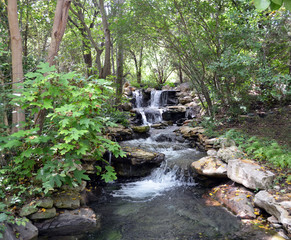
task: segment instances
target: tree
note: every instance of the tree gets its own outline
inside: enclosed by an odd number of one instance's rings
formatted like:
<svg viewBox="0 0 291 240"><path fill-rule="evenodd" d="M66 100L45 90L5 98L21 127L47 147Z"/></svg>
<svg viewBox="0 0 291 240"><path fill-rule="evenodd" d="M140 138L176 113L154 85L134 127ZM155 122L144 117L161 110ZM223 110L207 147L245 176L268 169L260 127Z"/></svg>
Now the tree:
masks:
<svg viewBox="0 0 291 240"><path fill-rule="evenodd" d="M9 26L11 42L12 62L12 79L13 83L12 87L13 91L13 94L17 96L20 95L19 89L23 87L16 83L23 83L23 76L22 53L22 41L20 33L18 21L17 6L17 0L8 0L8 6L7 4ZM21 127L21 123L25 121L25 113L21 110L21 106L15 105L12 114L12 132L17 132Z"/></svg>
<svg viewBox="0 0 291 240"><path fill-rule="evenodd" d="M58 0L57 2L54 20L53 27L51 35L51 43L49 48L47 62L49 63L49 67L55 64L55 58L57 55L60 45L62 38L64 34L68 18L68 13L71 2L71 0ZM47 111L45 110L47 109L42 109L36 114L35 119L35 125L39 125L39 132L37 133L41 134L43 127Z"/></svg>

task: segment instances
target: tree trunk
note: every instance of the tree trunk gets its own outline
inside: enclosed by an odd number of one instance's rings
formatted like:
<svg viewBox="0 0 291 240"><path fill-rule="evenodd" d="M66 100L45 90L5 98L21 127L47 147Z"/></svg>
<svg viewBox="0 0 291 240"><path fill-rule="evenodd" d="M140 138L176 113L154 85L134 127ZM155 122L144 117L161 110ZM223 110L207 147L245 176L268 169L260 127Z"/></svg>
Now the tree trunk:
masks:
<svg viewBox="0 0 291 240"><path fill-rule="evenodd" d="M124 52L122 40L120 39L118 44L117 55L117 66L116 83L116 102L117 104L120 103L120 100L122 96L123 77L123 72L124 56Z"/></svg>
<svg viewBox="0 0 291 240"><path fill-rule="evenodd" d="M54 59L57 55L62 38L64 34L68 18L68 13L71 2L71 0L58 0L57 3L55 14L53 27L51 35L51 42L50 47L48 51L48 57L47 62L48 62L50 66L55 64L55 60Z"/></svg>
<svg viewBox="0 0 291 240"><path fill-rule="evenodd" d="M22 45L20 31L18 22L17 9L17 0L8 0L8 6L7 4L8 14L8 18L9 26L11 41L12 63L12 79L13 83L12 87L14 95L22 95L18 91L21 87L16 85L17 82L23 82L23 76L22 53ZM21 129L21 122L25 122L25 114L19 105L15 105L12 114L12 133L17 131Z"/></svg>
<svg viewBox="0 0 291 240"><path fill-rule="evenodd" d="M49 64L51 66L55 64L55 58L57 55L62 38L64 34L68 18L68 13L71 2L71 0L58 0L57 2L55 14L53 27L51 35L51 42L50 47L48 51L48 56L47 61ZM40 135L42 131L46 115L46 109L41 109L38 113L35 118L35 125L39 125L39 129L38 134Z"/></svg>
<svg viewBox="0 0 291 240"><path fill-rule="evenodd" d="M111 74L111 64L110 59L111 53L110 55L111 49L111 43L110 32L107 19L105 10L104 6L104 2L103 0L99 0L99 6L102 18L102 22L105 39L105 55L104 66L99 77L104 79L109 75Z"/></svg>

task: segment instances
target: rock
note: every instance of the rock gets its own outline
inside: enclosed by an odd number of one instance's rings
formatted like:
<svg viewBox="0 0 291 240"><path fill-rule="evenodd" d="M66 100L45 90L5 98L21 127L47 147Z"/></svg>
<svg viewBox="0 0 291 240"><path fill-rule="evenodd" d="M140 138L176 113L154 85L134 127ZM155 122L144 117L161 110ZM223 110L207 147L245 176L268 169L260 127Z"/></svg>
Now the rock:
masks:
<svg viewBox="0 0 291 240"><path fill-rule="evenodd" d="M188 82L180 84L177 88L177 91L186 92L186 91L190 91L191 89L190 83Z"/></svg>
<svg viewBox="0 0 291 240"><path fill-rule="evenodd" d="M217 151L213 149L209 149L207 152L208 157L209 156L216 157L217 155Z"/></svg>
<svg viewBox="0 0 291 240"><path fill-rule="evenodd" d="M227 168L226 164L214 157L208 156L206 157L204 157L197 161L193 162L191 166L198 174L211 177L227 177Z"/></svg>
<svg viewBox="0 0 291 240"><path fill-rule="evenodd" d="M40 209L39 210L39 211L27 217L32 220L48 219L52 218L56 216L56 209L54 208L47 209L44 208Z"/></svg>
<svg viewBox="0 0 291 240"><path fill-rule="evenodd" d="M149 132L150 128L148 125L144 126L134 126L132 125L131 127L134 132L139 133L145 133Z"/></svg>
<svg viewBox="0 0 291 240"><path fill-rule="evenodd" d="M224 138L220 138L220 144L221 148L225 148L229 147L236 146L235 141L231 139Z"/></svg>
<svg viewBox="0 0 291 240"><path fill-rule="evenodd" d="M239 159L244 157L244 155L242 151L237 147L236 146L232 146L230 147L220 148L217 153L217 157L223 161L227 163L228 163L229 160Z"/></svg>
<svg viewBox="0 0 291 240"><path fill-rule="evenodd" d="M206 139L205 142L206 145L214 145L218 142L218 138L212 138L210 139Z"/></svg>
<svg viewBox="0 0 291 240"><path fill-rule="evenodd" d="M127 128L120 124L119 123L117 127L108 127L109 135L111 138L117 141L128 140L132 139L132 135L133 133L132 129Z"/></svg>
<svg viewBox="0 0 291 240"><path fill-rule="evenodd" d="M139 177L149 175L153 168L154 168L159 166L160 164L164 159L164 154L144 151L144 150L131 147L123 147L123 149L126 153L126 157L122 158L120 157L116 158L112 155L112 163L118 175L118 176L127 177Z"/></svg>
<svg viewBox="0 0 291 240"><path fill-rule="evenodd" d="M182 126L179 130L183 137L192 139L196 139L198 137L198 133L204 133L205 131L206 130L201 127L196 127Z"/></svg>
<svg viewBox="0 0 291 240"><path fill-rule="evenodd" d="M31 202L31 203L24 205L21 209L19 214L21 217L25 217L38 211L38 209L36 205L35 206L35 202Z"/></svg>
<svg viewBox="0 0 291 240"><path fill-rule="evenodd" d="M180 101L178 102L184 105L188 103L191 103L193 99L192 98L191 96L186 96L184 97L180 97L178 100Z"/></svg>
<svg viewBox="0 0 291 240"><path fill-rule="evenodd" d="M73 192L67 191L69 192L59 193L55 194L53 197L54 202L54 206L58 208L72 209L76 209L80 207L80 197L79 193Z"/></svg>
<svg viewBox="0 0 291 240"><path fill-rule="evenodd" d="M48 197L41 199L35 202L37 203L35 205L42 208L52 208L53 206L53 199L49 197Z"/></svg>
<svg viewBox="0 0 291 240"><path fill-rule="evenodd" d="M213 190L212 188L211 194L216 200L223 204L223 205L237 216L243 219L252 219L256 218L253 200L254 196L254 194L243 187L236 187L229 185L225 184L214 188Z"/></svg>
<svg viewBox="0 0 291 240"><path fill-rule="evenodd" d="M32 240L37 238L38 234L38 229L27 219L25 226L21 225L19 226L16 224L6 223L5 226L6 228L4 233L3 240ZM17 237L16 235L17 232Z"/></svg>
<svg viewBox="0 0 291 240"><path fill-rule="evenodd" d="M280 201L280 197L275 194L272 194L266 191L267 190L262 190L255 195L255 199L254 201L256 206L262 208L267 212L277 218L278 220L289 233L291 233L291 211L290 213L291 205L291 194L286 194L286 198L285 195L281 196L282 199L288 199L286 200Z"/></svg>
<svg viewBox="0 0 291 240"><path fill-rule="evenodd" d="M185 106L179 105L177 106L168 106L164 111L162 114L162 119L165 121L171 121L175 122L180 119L183 118L185 118L185 116L187 108Z"/></svg>
<svg viewBox="0 0 291 240"><path fill-rule="evenodd" d="M275 176L272 172L265 170L259 165L254 161L246 159L242 160L238 159L234 160L228 160L227 176L232 180L243 185L248 188L253 189L265 189L269 188L272 183Z"/></svg>
<svg viewBox="0 0 291 240"><path fill-rule="evenodd" d="M121 108L125 111L130 111L133 107L133 106L131 102L126 102L122 104L121 103Z"/></svg>
<svg viewBox="0 0 291 240"><path fill-rule="evenodd" d="M92 209L88 208L82 208L74 210L64 210L66 211L55 218L36 223L36 226L39 230L39 235L45 235L49 237L58 236L79 235L86 232L100 228L100 216L95 214Z"/></svg>

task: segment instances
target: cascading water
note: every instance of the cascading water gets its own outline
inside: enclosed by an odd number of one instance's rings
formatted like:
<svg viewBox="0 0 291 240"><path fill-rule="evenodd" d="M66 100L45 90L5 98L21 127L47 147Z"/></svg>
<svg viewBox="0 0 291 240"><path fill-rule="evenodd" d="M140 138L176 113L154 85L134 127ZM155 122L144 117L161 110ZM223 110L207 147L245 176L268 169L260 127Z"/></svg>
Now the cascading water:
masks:
<svg viewBox="0 0 291 240"><path fill-rule="evenodd" d="M157 123L162 121L162 111L164 111L160 108L161 106L161 96L163 91L157 90L155 90L151 91L151 97L149 103L146 103L143 98L143 95L141 90L135 90L133 94L134 97L136 102L136 107L138 111L141 115L142 117L142 121L143 125L150 125L154 123Z"/></svg>
<svg viewBox="0 0 291 240"><path fill-rule="evenodd" d="M89 233L81 240L196 240L222 240L226 239L233 240L241 240L270 239L268 238L262 238L262 235L257 235L260 230L255 230L243 228L237 218L222 208L213 206L206 206L202 196L207 191L188 179L184 179L180 170L202 156L200 153L194 149L189 148L187 142L178 142L172 129L167 129L159 130L155 129L152 133L152 137L147 139L141 139L122 142L121 145L128 146L133 146L151 151L161 152L165 154L165 162L149 176L141 179L133 180L123 183L113 183L108 186L102 198L90 206L98 213L103 216L101 229L93 233ZM165 141L157 142L156 139L164 139Z"/></svg>

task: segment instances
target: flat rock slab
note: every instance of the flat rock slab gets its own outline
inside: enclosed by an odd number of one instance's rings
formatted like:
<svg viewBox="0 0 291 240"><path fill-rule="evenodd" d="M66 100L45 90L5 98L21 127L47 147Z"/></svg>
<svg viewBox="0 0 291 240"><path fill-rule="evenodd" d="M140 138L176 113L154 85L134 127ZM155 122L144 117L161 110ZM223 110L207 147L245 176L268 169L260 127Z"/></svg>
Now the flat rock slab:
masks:
<svg viewBox="0 0 291 240"><path fill-rule="evenodd" d="M123 147L123 149L126 153L126 157L122 158L112 158L112 161L121 162L127 162L131 164L132 165L141 165L146 163L159 164L164 160L165 155L161 153L152 152L146 151L142 149L131 147L125 146L127 147Z"/></svg>
<svg viewBox="0 0 291 240"><path fill-rule="evenodd" d="M196 127L182 126L179 130L183 137L188 138L193 138L198 137L198 133L203 133L206 131L201 127Z"/></svg>
<svg viewBox="0 0 291 240"><path fill-rule="evenodd" d="M204 157L199 160L192 163L191 166L197 173L204 176L215 177L227 177L227 165L215 157L209 156L205 157Z"/></svg>
<svg viewBox="0 0 291 240"><path fill-rule="evenodd" d="M54 206L58 208L71 209L76 209L80 207L80 197L79 193L67 191L68 192L64 191L65 192L57 193L53 196Z"/></svg>
<svg viewBox="0 0 291 240"><path fill-rule="evenodd" d="M42 222L35 223L35 224L39 231L39 235L45 235L50 237L55 236L64 236L77 235L100 228L100 216L95 214L92 209L88 208L81 208L74 210L67 210L62 213L58 216L52 219L46 220Z"/></svg>
<svg viewBox="0 0 291 240"><path fill-rule="evenodd" d="M255 199L254 201L256 206L257 206L266 210L265 211L277 218L278 220L288 232L290 235L291 233L291 195L290 193L279 196L276 194L272 194L264 190L259 192L255 195Z"/></svg>
<svg viewBox="0 0 291 240"><path fill-rule="evenodd" d="M211 195L218 201L237 216L241 218L242 219L252 219L256 218L253 199L254 198L254 194L243 187L237 187L225 184L217 187L213 188L210 194Z"/></svg>
<svg viewBox="0 0 291 240"><path fill-rule="evenodd" d="M248 188L253 189L267 189L272 185L275 175L275 174L267 170L265 170L259 165L254 161L246 159L240 160L242 159L237 159L228 161L227 176L233 181L241 184Z"/></svg>

